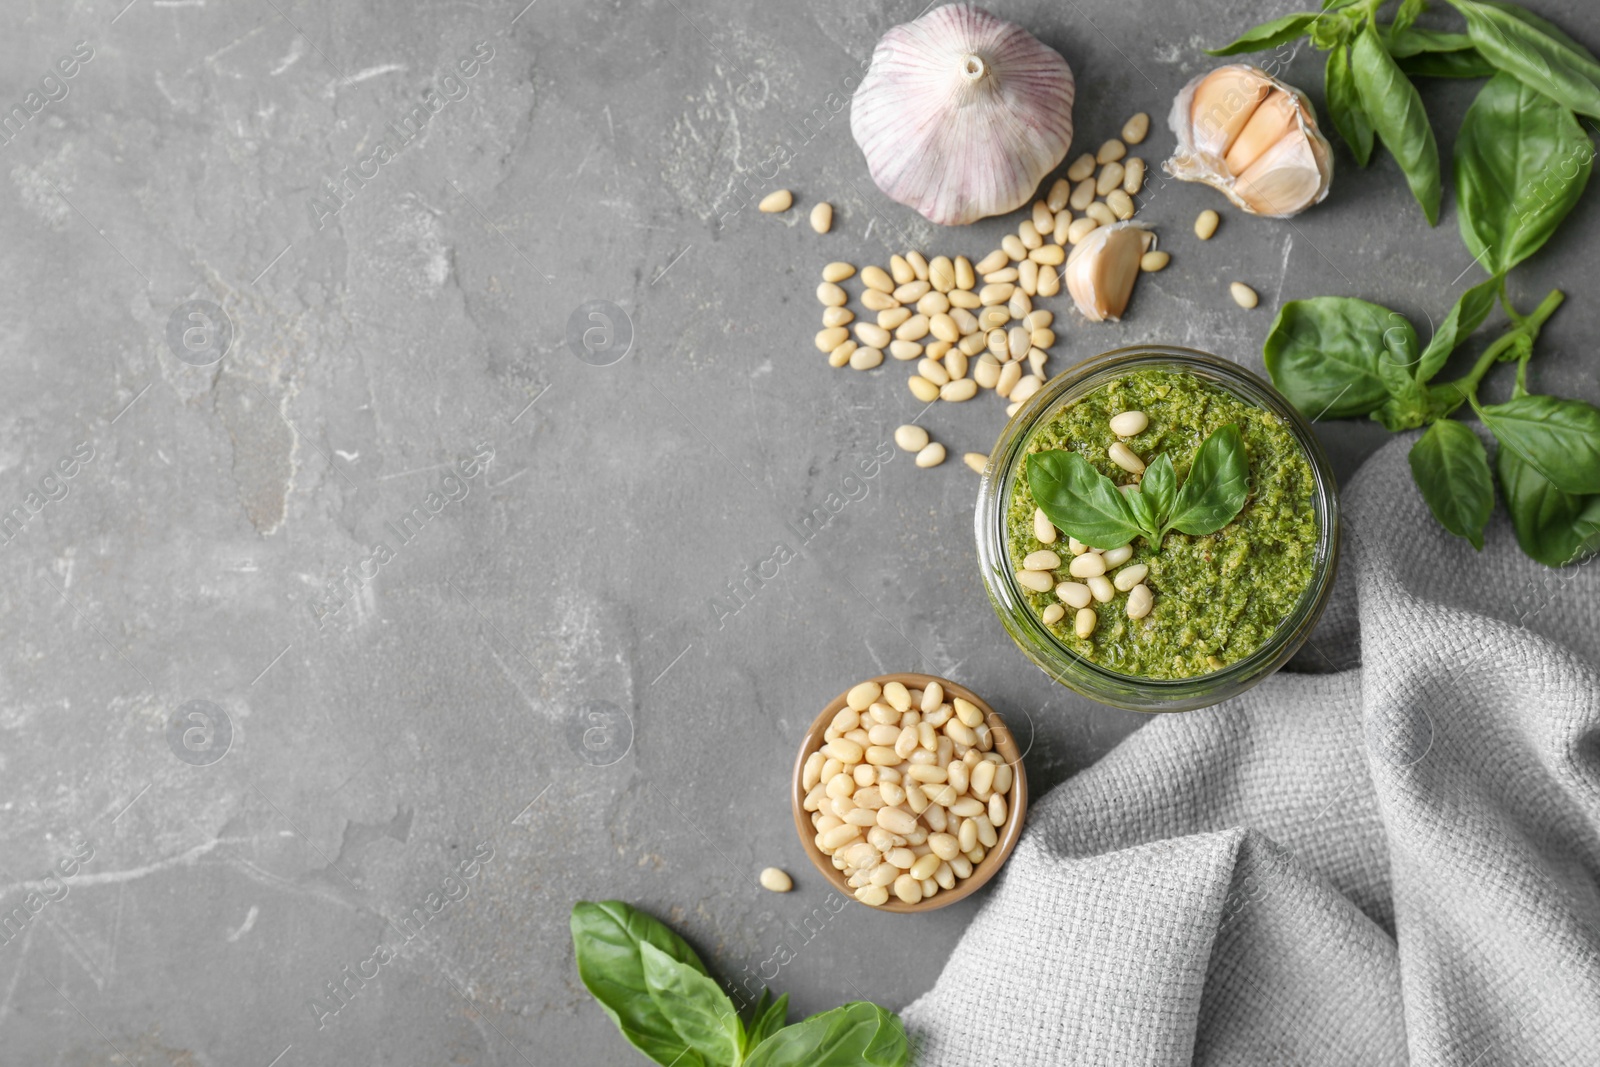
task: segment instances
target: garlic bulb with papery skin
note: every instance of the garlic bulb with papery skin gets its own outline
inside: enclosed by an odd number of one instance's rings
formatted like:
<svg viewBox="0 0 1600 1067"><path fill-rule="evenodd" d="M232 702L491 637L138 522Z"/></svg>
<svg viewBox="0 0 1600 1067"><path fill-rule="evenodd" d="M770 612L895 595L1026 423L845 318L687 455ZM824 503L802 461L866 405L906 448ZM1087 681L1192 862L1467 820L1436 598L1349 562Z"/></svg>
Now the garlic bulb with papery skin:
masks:
<svg viewBox="0 0 1600 1067"><path fill-rule="evenodd" d="M1118 321L1125 310L1140 269L1140 259L1155 243L1155 235L1138 222L1124 221L1108 226L1097 227L1076 244L1067 258L1064 274L1065 285L1081 313L1091 321Z"/></svg>
<svg viewBox="0 0 1600 1067"><path fill-rule="evenodd" d="M1305 93L1252 66L1238 64L1221 67L1195 78L1176 96L1168 121L1177 139L1177 150L1163 167L1174 178L1211 184L1246 212L1269 217L1289 217L1323 200L1331 182L1333 166L1330 146L1318 128L1315 112Z"/></svg>
<svg viewBox="0 0 1600 1067"><path fill-rule="evenodd" d="M954 3L889 30L877 44L869 70L852 98L851 128L876 184L888 195L939 224L955 225L1014 210L1029 201L1042 178L1063 161L1072 139L1073 74L1062 56L1019 27L972 5Z"/></svg>

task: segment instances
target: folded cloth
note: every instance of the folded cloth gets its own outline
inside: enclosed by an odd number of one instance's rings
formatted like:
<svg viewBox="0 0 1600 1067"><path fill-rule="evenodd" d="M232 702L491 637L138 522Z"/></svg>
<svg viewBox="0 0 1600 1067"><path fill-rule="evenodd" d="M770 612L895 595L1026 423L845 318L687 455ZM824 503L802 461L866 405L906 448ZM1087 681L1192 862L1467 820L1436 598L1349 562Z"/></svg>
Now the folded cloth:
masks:
<svg viewBox="0 0 1600 1067"><path fill-rule="evenodd" d="M1325 618L1293 665L1243 696L1211 709L1155 718L1096 764L1039 801L1001 879L934 986L902 1013L922 1065L1396 1065L1600 1064L1600 562L1551 570L1523 557L1503 513L1492 520L1482 554L1436 525L1410 480L1407 435L1384 446L1345 490L1342 571Z"/></svg>

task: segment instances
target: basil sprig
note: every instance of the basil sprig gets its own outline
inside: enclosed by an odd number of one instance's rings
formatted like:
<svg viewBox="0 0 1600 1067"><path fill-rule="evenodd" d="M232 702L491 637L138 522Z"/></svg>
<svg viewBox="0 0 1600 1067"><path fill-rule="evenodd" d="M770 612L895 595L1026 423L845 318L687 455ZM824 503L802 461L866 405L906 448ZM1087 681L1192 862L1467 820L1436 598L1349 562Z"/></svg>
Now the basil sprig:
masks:
<svg viewBox="0 0 1600 1067"><path fill-rule="evenodd" d="M1480 172L1503 160L1533 161L1535 153L1494 151L1504 138L1521 139L1525 124L1540 139L1572 145L1575 132L1581 138L1574 115L1600 117L1600 61L1554 25L1514 4L1493 0L1447 0L1464 21L1462 31L1442 31L1413 25L1427 5L1421 0L1402 0L1387 23L1379 17L1389 0L1343 0L1324 4L1322 12L1287 15L1257 26L1209 54L1223 56L1276 48L1303 37L1326 53L1325 94L1333 124L1361 167L1369 163L1375 142L1380 140L1396 160L1431 226L1437 222L1441 190L1441 169L1435 137L1413 79L1421 77L1470 78L1495 76L1480 94L1475 123L1489 139L1475 142L1464 129L1454 151L1459 194L1464 166ZM1500 244L1468 229L1464 210L1463 234L1476 257L1485 249L1498 249L1489 270L1501 273L1544 240ZM1499 194L1520 194L1538 174L1530 169L1521 176L1530 180L1497 187ZM1518 123L1524 100L1534 112L1531 123ZM1525 90L1526 97L1508 90L1502 79ZM1555 122L1554 113L1570 121Z"/></svg>
<svg viewBox="0 0 1600 1067"><path fill-rule="evenodd" d="M773 999L766 989L746 1020L729 997L707 973L699 957L685 941L660 922L620 901L584 902L574 905L570 921L579 976L627 1040L645 1056L664 1067L905 1067L909 1060L909 1044L898 1016L872 1003L854 1001L786 1027L788 995Z"/></svg>
<svg viewBox="0 0 1600 1067"><path fill-rule="evenodd" d="M1584 401L1528 393L1525 374L1542 326L1565 298L1556 290L1526 315L1511 304L1505 275L1547 243L1586 189L1596 151L1578 116L1600 117L1600 60L1553 24L1505 0L1447 0L1465 21L1461 33L1416 27L1423 0L1401 0L1387 24L1379 19L1386 0L1333 0L1317 17L1289 16L1255 28L1221 53L1275 47L1303 35L1329 54L1325 84L1332 122L1363 167L1379 140L1393 153L1431 224L1438 215L1438 162L1432 132L1410 79L1418 77L1486 77L1455 138L1453 174L1460 234L1469 252L1490 276L1462 293L1424 347L1404 315L1362 300L1337 296L1292 301L1282 307L1263 346L1266 366L1279 390L1312 419L1368 416L1393 431L1427 428L1413 445L1408 462L1421 495L1440 524L1480 549L1498 485L1523 552L1548 566L1561 566L1600 550L1600 409ZM1461 377L1435 382L1456 350L1486 322L1498 301L1509 324ZM1477 386L1499 361L1518 363L1514 395L1504 404L1479 404ZM1479 435L1448 417L1468 404L1499 444L1493 465Z"/></svg>
<svg viewBox="0 0 1600 1067"><path fill-rule="evenodd" d="M1027 481L1037 504L1056 528L1096 549L1116 548L1141 535L1157 548L1170 529L1198 537L1216 532L1235 518L1249 497L1249 470L1245 447L1237 425L1227 424L1206 438L1194 455L1181 489L1170 457L1163 452L1148 465L1139 484L1122 490L1078 453L1065 450L1047 450L1029 455L1026 466Z"/></svg>

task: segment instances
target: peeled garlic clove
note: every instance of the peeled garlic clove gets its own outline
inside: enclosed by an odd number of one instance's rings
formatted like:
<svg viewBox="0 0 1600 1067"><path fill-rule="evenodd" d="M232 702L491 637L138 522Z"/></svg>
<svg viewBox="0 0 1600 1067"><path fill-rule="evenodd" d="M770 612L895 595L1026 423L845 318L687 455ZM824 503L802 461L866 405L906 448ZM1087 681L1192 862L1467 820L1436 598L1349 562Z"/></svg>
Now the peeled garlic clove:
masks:
<svg viewBox="0 0 1600 1067"><path fill-rule="evenodd" d="M1063 58L1020 27L965 3L942 7L888 31L876 46L871 65L852 102L851 128L876 184L888 195L939 224L956 225L1012 211L1029 201L1042 178L1062 162L1072 139L1073 74Z"/></svg>
<svg viewBox="0 0 1600 1067"><path fill-rule="evenodd" d="M1065 266L1065 284L1081 313L1091 321L1118 321L1125 310L1140 269L1140 259L1154 244L1156 236L1139 222L1125 221L1094 229L1074 247Z"/></svg>
<svg viewBox="0 0 1600 1067"><path fill-rule="evenodd" d="M1177 138L1177 151L1163 166L1172 177L1212 185L1247 212L1268 217L1288 217L1324 199L1332 178L1332 154L1326 138L1319 131L1314 109L1304 93L1249 65L1222 66L1191 81L1176 98L1168 120Z"/></svg>

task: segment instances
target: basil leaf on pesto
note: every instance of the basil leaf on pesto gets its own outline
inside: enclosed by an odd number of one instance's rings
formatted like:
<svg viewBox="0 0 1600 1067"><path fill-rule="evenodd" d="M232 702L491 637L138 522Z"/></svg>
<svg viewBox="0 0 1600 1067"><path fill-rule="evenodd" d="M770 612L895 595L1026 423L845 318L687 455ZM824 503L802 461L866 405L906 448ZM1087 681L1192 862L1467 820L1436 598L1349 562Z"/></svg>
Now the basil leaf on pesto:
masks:
<svg viewBox="0 0 1600 1067"><path fill-rule="evenodd" d="M1036 453L1028 457L1026 474L1029 486L1039 506L1058 529L1094 548L1113 548L1127 543L1142 532L1130 505L1114 482L1097 471L1078 453L1055 449Z"/></svg>
<svg viewBox="0 0 1600 1067"><path fill-rule="evenodd" d="M1147 528L1153 533L1160 530L1161 524L1171 512L1176 492L1177 482L1176 473L1168 454L1162 453L1149 463L1141 479L1137 495L1153 514L1154 520Z"/></svg>
<svg viewBox="0 0 1600 1067"><path fill-rule="evenodd" d="M1239 427L1231 423L1218 429L1205 440L1197 451L1188 475L1179 491L1164 529L1174 529L1193 536L1203 536L1219 530L1234 518L1243 507L1249 495L1249 468Z"/></svg>

